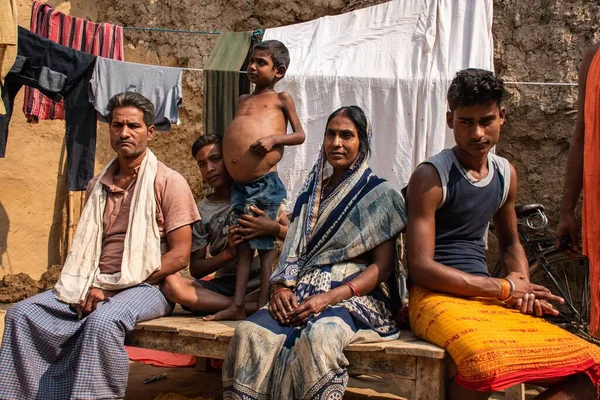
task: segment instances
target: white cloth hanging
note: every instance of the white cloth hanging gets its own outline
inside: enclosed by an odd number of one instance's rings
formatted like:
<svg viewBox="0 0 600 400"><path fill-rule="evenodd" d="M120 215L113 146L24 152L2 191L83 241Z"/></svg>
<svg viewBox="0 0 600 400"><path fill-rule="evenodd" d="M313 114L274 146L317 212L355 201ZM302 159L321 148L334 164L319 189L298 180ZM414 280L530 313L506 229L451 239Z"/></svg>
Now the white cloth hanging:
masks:
<svg viewBox="0 0 600 400"><path fill-rule="evenodd" d="M398 190L406 185L414 167L427 158L454 144L453 133L446 128L446 93L450 82L457 71L469 67L493 70L493 40L491 31L493 16L493 0L397 0L336 16L328 16L304 23L266 30L263 40L278 39L290 49L291 63L285 77L276 86L276 91L288 91L294 99L299 117L307 133L307 141L302 145L288 148L278 168L280 175L288 190L290 210L315 160L321 146L327 118L331 112L344 105L357 105L363 108L373 127L373 154L369 163L377 174L389 180Z"/></svg>

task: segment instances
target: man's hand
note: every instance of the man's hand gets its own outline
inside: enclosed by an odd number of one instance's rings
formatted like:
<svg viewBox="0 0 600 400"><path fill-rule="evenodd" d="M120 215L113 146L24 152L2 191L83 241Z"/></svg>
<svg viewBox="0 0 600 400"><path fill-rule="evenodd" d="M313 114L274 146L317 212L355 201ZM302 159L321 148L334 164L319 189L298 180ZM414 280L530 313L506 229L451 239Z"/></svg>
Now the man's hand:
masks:
<svg viewBox="0 0 600 400"><path fill-rule="evenodd" d="M241 234L244 240L249 240L256 237L267 236L271 236L278 237L279 224L268 217L264 211L255 206L251 206L250 208L254 215L247 214L243 214L240 219L238 219L239 226L237 231ZM278 230L274 233L274 226Z"/></svg>
<svg viewBox="0 0 600 400"><path fill-rule="evenodd" d="M519 310L524 314L541 316L547 314L558 316L559 312L552 306L551 302L562 304L564 303L564 299L551 293L551 291L544 286L531 283L524 275L512 272L506 277L513 282L515 286L510 301L506 302L509 306Z"/></svg>
<svg viewBox="0 0 600 400"><path fill-rule="evenodd" d="M79 319L83 318L83 313L89 314L96 310L98 303L103 301L119 292L117 291L111 291L105 290L98 288L91 288L88 293L86 299L80 302L77 306L77 311Z"/></svg>
<svg viewBox="0 0 600 400"><path fill-rule="evenodd" d="M255 142L250 146L250 150L262 156L266 155L269 152L275 147L276 143L274 136L268 136L260 139Z"/></svg>
<svg viewBox="0 0 600 400"><path fill-rule="evenodd" d="M565 236L569 236L571 244L570 247L573 251L578 252L579 250L578 246L579 242L580 227L574 213L569 213L567 214L561 214L558 226L555 235L555 248L558 249L561 247L561 241Z"/></svg>

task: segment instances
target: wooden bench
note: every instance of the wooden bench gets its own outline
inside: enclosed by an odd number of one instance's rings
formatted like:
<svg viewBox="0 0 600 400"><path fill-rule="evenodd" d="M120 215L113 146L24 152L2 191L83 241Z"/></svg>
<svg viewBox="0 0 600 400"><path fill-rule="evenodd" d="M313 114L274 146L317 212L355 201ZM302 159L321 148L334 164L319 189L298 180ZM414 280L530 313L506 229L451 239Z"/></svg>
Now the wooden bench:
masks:
<svg viewBox="0 0 600 400"><path fill-rule="evenodd" d="M407 399L430 400L444 399L446 364L449 358L444 350L436 346L418 339L409 331L403 331L399 340L388 342L350 345L345 354L350 363L349 373L390 377L397 383L401 395ZM229 342L238 323L233 321L215 322L207 322L188 314L176 313L175 315L139 323L127 338L126 345L193 355L205 358L224 359Z"/></svg>

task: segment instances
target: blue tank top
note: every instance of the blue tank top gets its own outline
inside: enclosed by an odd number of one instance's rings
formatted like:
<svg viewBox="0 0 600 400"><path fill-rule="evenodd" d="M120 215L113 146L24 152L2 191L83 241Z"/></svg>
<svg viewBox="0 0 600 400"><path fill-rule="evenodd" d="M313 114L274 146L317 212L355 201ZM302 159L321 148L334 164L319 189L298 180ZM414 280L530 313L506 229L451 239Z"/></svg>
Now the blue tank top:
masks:
<svg viewBox="0 0 600 400"><path fill-rule="evenodd" d="M474 179L460 164L451 149L446 149L424 162L434 166L439 174L442 190L442 200L436 212L436 240L434 260L447 266L452 267L471 274L489 276L485 254L487 234L487 228L495 213L504 203L508 194L510 183L510 165L507 160L494 154L488 153L488 175L480 180Z"/></svg>

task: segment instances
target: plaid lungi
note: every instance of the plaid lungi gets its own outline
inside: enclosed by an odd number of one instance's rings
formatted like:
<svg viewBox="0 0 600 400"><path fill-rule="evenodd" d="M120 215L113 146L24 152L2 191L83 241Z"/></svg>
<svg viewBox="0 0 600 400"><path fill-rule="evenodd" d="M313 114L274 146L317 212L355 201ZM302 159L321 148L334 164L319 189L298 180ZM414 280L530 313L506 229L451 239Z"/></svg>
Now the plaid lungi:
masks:
<svg viewBox="0 0 600 400"><path fill-rule="evenodd" d="M53 289L15 304L7 311L2 346L0 350L0 399L54 399L58 400L73 399L115 399L125 397L129 368L128 357L124 347L125 336L132 330L137 322L161 317L171 312L172 308L157 287L143 283L137 286L122 291L98 305L96 310L80 321L68 305L56 300Z"/></svg>

